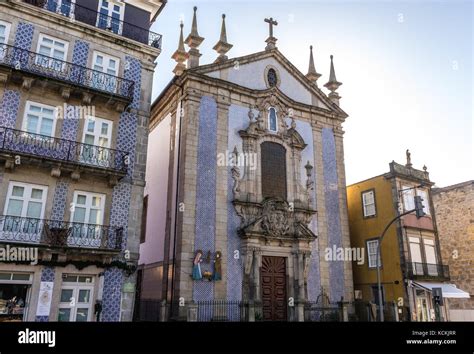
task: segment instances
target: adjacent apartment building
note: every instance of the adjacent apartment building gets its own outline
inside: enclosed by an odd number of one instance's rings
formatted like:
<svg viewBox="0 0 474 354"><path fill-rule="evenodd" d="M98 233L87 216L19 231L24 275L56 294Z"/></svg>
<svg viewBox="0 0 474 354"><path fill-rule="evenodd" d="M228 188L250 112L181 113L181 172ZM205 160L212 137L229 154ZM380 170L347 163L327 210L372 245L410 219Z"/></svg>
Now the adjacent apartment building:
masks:
<svg viewBox="0 0 474 354"><path fill-rule="evenodd" d="M422 196L425 215L418 219L414 213L403 216L389 228L382 242L380 255L382 292L385 319L399 321L435 321L432 288L442 288L445 300L441 309L442 320L449 320L449 298L463 297L467 294L448 282L450 278L449 267L443 261L433 205L431 188L434 183L430 181L426 166L421 170L413 168L409 151L407 151L407 165L391 162L389 172L348 186L347 191L351 241L351 246L364 248L366 256L364 264L353 263L355 299L362 305L358 312L361 320L374 320L377 316L368 303L378 304L377 269L376 251L378 244L378 238L390 221L399 215L415 208L414 195Z"/></svg>
<svg viewBox="0 0 474 354"><path fill-rule="evenodd" d="M474 180L461 183L441 188L434 188L432 192L436 216L436 221L440 236L441 254L448 266L449 264L451 280L457 287L465 290L470 295L465 298L450 300L450 318L454 321L474 321Z"/></svg>
<svg viewBox="0 0 474 354"><path fill-rule="evenodd" d="M27 0L7 0L0 3L0 252L0 305L0 320L57 321L131 321L135 293L136 265L138 257L147 146L147 136L154 62L161 50L161 36L149 30L166 1L154 0Z"/></svg>

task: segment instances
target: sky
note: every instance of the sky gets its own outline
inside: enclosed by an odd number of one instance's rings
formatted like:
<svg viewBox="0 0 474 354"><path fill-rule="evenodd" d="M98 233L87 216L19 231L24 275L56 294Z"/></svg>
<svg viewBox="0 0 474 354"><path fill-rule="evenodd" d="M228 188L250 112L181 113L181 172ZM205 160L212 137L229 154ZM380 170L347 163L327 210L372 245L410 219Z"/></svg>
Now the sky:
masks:
<svg viewBox="0 0 474 354"><path fill-rule="evenodd" d="M154 77L153 100L173 77L172 71L176 63L171 57L178 44L180 20L184 21L184 36L189 35L194 5L198 7L198 32L205 39L199 48L202 54L200 64L207 64L214 61L218 54L211 49L219 39L222 13L226 14L227 39L234 47L226 54L231 58L264 50L269 25L263 19L271 16L279 23L274 29L278 50L304 74L308 70L309 44L314 46L316 70L323 75L318 81L320 87L329 80L329 56L333 54L337 80L344 84L337 90L341 96L340 106L349 116L343 126L345 133L344 138L346 181L348 185L386 172L392 160L405 164L405 150L410 148L413 167L420 169L426 164L431 179L438 188L474 179L474 101L473 97L474 71L474 1L447 0L443 1L292 1L267 0L239 1L196 0L169 0L151 30L163 35L163 49L158 59Z"/></svg>

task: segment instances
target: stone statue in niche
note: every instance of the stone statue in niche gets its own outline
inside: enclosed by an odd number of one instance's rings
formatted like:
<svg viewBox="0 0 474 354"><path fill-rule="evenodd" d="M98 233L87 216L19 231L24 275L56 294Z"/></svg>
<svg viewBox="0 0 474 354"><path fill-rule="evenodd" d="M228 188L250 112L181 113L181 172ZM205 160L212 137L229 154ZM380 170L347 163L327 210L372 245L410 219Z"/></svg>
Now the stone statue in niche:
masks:
<svg viewBox="0 0 474 354"><path fill-rule="evenodd" d="M203 254L203 251L199 250L197 250L194 258L193 264L192 279L195 280L200 280L203 278L201 268L201 264L203 260L202 258Z"/></svg>
<svg viewBox="0 0 474 354"><path fill-rule="evenodd" d="M214 264L214 268L213 272L212 279L213 280L217 281L222 279L222 267L221 263L222 259L222 255L220 251L217 251L215 255Z"/></svg>

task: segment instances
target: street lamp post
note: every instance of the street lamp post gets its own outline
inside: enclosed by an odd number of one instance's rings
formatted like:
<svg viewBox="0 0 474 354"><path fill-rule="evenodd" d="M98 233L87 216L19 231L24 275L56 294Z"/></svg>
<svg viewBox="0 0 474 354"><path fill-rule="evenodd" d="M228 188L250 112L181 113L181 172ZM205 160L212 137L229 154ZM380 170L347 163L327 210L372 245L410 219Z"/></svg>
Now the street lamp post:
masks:
<svg viewBox="0 0 474 354"><path fill-rule="evenodd" d="M376 254L377 270L377 275L378 293L378 297L380 316L380 322L384 322L383 304L382 299L381 282L380 278L380 274L381 258L379 263L381 243L386 232L393 223L397 220L403 216L413 212L417 210L415 209L402 213L390 221L390 223L386 226L381 235L378 239L377 250Z"/></svg>
<svg viewBox="0 0 474 354"><path fill-rule="evenodd" d="M381 322L384 322L384 307L382 299L382 294L380 274L381 258L379 263L381 243L387 231L392 224L397 220L404 216L413 212L417 212L416 213L417 218L424 216L423 206L422 204L422 200L420 196L415 196L415 209L410 210L403 213L392 219L387 225L378 239L377 250L376 254L377 272L378 297L380 317L379 317ZM406 190L419 188L423 186L422 184L418 186L401 190L398 192L402 192Z"/></svg>

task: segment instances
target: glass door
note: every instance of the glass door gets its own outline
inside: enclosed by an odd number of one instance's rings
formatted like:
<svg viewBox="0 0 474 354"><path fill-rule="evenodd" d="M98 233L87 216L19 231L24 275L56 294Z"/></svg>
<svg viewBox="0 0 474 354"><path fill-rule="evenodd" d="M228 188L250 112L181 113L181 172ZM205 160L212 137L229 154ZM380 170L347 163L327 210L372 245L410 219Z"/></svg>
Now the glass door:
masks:
<svg viewBox="0 0 474 354"><path fill-rule="evenodd" d="M110 154L110 150L112 133L112 128L113 122L109 120L93 117L89 117L84 130L83 139L83 143L85 144L82 149L81 160L82 162L102 167L110 167L110 159L113 158Z"/></svg>
<svg viewBox="0 0 474 354"><path fill-rule="evenodd" d="M93 313L92 312L92 306L93 288L92 277L76 276L67 276L61 289L60 301L58 313L58 322L87 322L92 320ZM85 279L90 281L84 281Z"/></svg>
<svg viewBox="0 0 474 354"><path fill-rule="evenodd" d="M117 34L122 34L122 28L121 24L123 20L124 13L124 9L123 5L115 2L111 0L99 0L99 14L98 18L97 27L111 31Z"/></svg>
<svg viewBox="0 0 474 354"><path fill-rule="evenodd" d="M71 219L73 223L73 230L72 235L73 237L71 241L72 245L81 246L99 247L101 243L103 218L105 201L105 195L87 192L77 191L74 194L74 201Z"/></svg>
<svg viewBox="0 0 474 354"><path fill-rule="evenodd" d="M93 57L93 69L94 69L92 81L95 88L105 91L115 93L117 89L117 79L120 59L98 52L94 52Z"/></svg>

